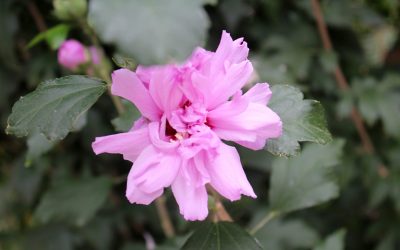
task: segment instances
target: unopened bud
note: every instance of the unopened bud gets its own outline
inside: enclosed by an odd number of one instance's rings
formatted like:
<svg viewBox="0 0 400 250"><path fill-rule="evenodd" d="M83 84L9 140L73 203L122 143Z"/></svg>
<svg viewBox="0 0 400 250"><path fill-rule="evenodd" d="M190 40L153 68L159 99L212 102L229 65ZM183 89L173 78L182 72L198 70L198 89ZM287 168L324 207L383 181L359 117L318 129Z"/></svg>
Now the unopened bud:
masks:
<svg viewBox="0 0 400 250"><path fill-rule="evenodd" d="M58 51L58 60L59 64L68 69L73 71L77 69L81 64L87 63L88 59L86 48L78 41L73 39L69 39L64 42L61 46Z"/></svg>
<svg viewBox="0 0 400 250"><path fill-rule="evenodd" d="M81 18L85 17L87 10L87 0L53 0L53 4L55 12L55 15L61 20L73 20L77 18Z"/></svg>

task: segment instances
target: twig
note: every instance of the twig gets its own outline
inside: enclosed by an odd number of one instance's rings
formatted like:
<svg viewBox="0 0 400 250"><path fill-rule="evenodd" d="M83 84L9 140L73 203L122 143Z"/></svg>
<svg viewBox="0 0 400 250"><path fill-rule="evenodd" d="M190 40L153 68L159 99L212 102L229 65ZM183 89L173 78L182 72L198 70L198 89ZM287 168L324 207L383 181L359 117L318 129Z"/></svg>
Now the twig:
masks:
<svg viewBox="0 0 400 250"><path fill-rule="evenodd" d="M279 213L275 211L270 211L264 218L249 231L250 234L253 235L257 232L266 224L270 221L275 218L279 215Z"/></svg>
<svg viewBox="0 0 400 250"><path fill-rule="evenodd" d="M31 0L26 2L27 7L37 27L40 32L43 32L47 30L47 26L45 22L43 17L40 12L33 0Z"/></svg>
<svg viewBox="0 0 400 250"><path fill-rule="evenodd" d="M333 51L333 47L323 15L320 4L318 0L311 0L312 8L317 24L320 36L325 50L329 52ZM371 154L375 154L375 148L368 133L366 129L362 118L357 108L352 106L351 114L351 118L355 126L360 138L362 142L363 147L366 153ZM337 65L334 74L337 83L340 89L345 92L350 90L350 87L346 78L344 75L340 65ZM386 167L381 163L378 167L378 174L383 178L388 175L388 171Z"/></svg>
<svg viewBox="0 0 400 250"><path fill-rule="evenodd" d="M103 70L100 70L101 79L102 78L107 82L109 87L108 88L108 93L117 111L120 115L125 112L125 108L122 103L120 99L116 96L111 93L111 80L108 73Z"/></svg>
<svg viewBox="0 0 400 250"><path fill-rule="evenodd" d="M103 55L105 55L104 50L102 47L100 42L96 34L85 19L83 18L79 18L78 21L82 28L85 33L97 50ZM120 114L124 113L125 109L120 99L116 96L112 95L111 90L111 85L110 72L109 72L102 67L99 72L100 77L107 82L109 86L108 91L108 93L113 103L116 108L118 113Z"/></svg>
<svg viewBox="0 0 400 250"><path fill-rule="evenodd" d="M168 212L166 205L166 201L164 196L162 196L157 199L156 200L155 202L157 210L159 216L161 221L161 225L165 235L169 238L171 238L175 236L175 231L169 215Z"/></svg>
<svg viewBox="0 0 400 250"><path fill-rule="evenodd" d="M312 7L315 18L316 19L319 32L325 50L329 52L334 50L331 41L326 24L324 20L320 5L318 0L311 0ZM356 127L358 133L362 142L364 149L368 154L372 154L376 151L367 132L361 116L358 110L353 106L351 113L351 117ZM344 91L349 91L350 87L346 79L340 66L338 65L336 68L334 73L336 81L340 89Z"/></svg>
<svg viewBox="0 0 400 250"><path fill-rule="evenodd" d="M212 187L208 185L207 188L208 190L212 195L214 199L215 203L215 213L213 219L214 222L221 221L227 221L232 222L233 220L229 213L226 210L223 204L219 195Z"/></svg>

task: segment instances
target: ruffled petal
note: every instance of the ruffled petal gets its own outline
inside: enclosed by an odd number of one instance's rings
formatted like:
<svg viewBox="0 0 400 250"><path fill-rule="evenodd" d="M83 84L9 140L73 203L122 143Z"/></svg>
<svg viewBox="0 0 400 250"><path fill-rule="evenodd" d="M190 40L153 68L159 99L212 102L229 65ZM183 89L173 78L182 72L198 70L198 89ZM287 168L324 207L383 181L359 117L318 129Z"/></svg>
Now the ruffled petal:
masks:
<svg viewBox="0 0 400 250"><path fill-rule="evenodd" d="M190 82L186 82L186 83L179 85L182 90L186 98L192 103L206 103L208 93L212 83L206 76L198 72L194 71L191 76Z"/></svg>
<svg viewBox="0 0 400 250"><path fill-rule="evenodd" d="M193 102L193 99L199 97L203 99L198 101L202 101L208 109L212 109L226 101L234 94L240 90L249 80L253 71L253 67L251 63L247 58L249 50L246 43L242 38L235 40L232 39L229 33L223 31L220 43L215 53L199 49L195 51L189 61L195 69L191 74L191 83L187 83L183 87L186 96Z"/></svg>
<svg viewBox="0 0 400 250"><path fill-rule="evenodd" d="M175 141L170 141L167 137L166 139L165 133L166 127L165 129L166 123L166 121L163 117L162 121L163 120L161 124L158 122L153 122L149 124L149 133L151 142L154 147L162 151L167 153L171 153L175 152L179 145L179 142Z"/></svg>
<svg viewBox="0 0 400 250"><path fill-rule="evenodd" d="M268 83L258 83L255 85L246 92L242 97L250 102L257 103L263 105L267 105L272 95L272 93L269 87Z"/></svg>
<svg viewBox="0 0 400 250"><path fill-rule="evenodd" d="M254 131L239 130L225 129L217 128L213 128L213 130L218 136L220 138L223 140L232 141L236 142L241 141L254 142L257 138L257 133Z"/></svg>
<svg viewBox="0 0 400 250"><path fill-rule="evenodd" d="M207 107L211 109L215 108L222 103L227 101L230 97L239 91L248 81L253 71L253 66L249 60L246 60L237 64L233 64L227 67L225 71L226 73L215 78L214 82L213 80L214 85L209 94L211 98L208 99Z"/></svg>
<svg viewBox="0 0 400 250"><path fill-rule="evenodd" d="M221 138L227 140L234 141L242 145L247 146L252 149L261 149L265 145L260 145L267 140L266 139L279 137L282 133L282 123L278 115L266 106L253 102L248 105L246 110L239 114L232 116L227 116L223 110L216 109L212 112L209 113L209 124L213 127L213 131Z"/></svg>
<svg viewBox="0 0 400 250"><path fill-rule="evenodd" d="M217 109L209 113L209 120L210 124L214 127L226 129L235 129L251 131L262 129L268 127L270 130L263 132L264 135L269 133L271 137L278 136L280 135L280 119L278 115L266 106L253 103L249 103L246 110L243 112L234 116L230 116L226 115L222 112Z"/></svg>
<svg viewBox="0 0 400 250"><path fill-rule="evenodd" d="M250 184L247 179L242 167L240 160L239 154L235 148L224 144L220 144L219 153L217 157L212 161L209 167L209 172L211 180L210 182L213 188L219 193L228 199L232 201L239 200L242 194L255 198L257 198Z"/></svg>
<svg viewBox="0 0 400 250"><path fill-rule="evenodd" d="M187 61L186 60L185 66L187 66L195 68L195 69L203 72L207 70L209 69L207 68L203 68L208 65L209 60L214 54L214 52L211 52L204 49L200 47L197 47Z"/></svg>
<svg viewBox="0 0 400 250"><path fill-rule="evenodd" d="M173 111L178 108L178 105L182 102L183 94L179 86L180 78L180 72L173 66L165 67L158 70L153 70L150 82L149 87L150 94L158 107L162 110L164 114L169 114Z"/></svg>
<svg viewBox="0 0 400 250"><path fill-rule="evenodd" d="M221 38L220 43L214 55L213 56L211 64L212 64L211 69L215 72L210 73L215 74L217 70L223 70L227 61L231 64L236 64L241 62L247 59L249 51L246 41L245 43L242 37L234 41L228 32L223 31Z"/></svg>
<svg viewBox="0 0 400 250"><path fill-rule="evenodd" d="M181 170L172 184L172 191L177 202L179 206L180 212L186 220L194 221L195 220L203 220L207 217L208 213L208 197L206 189L204 185L198 186L194 185L196 177L190 175L184 174L182 170Z"/></svg>
<svg viewBox="0 0 400 250"><path fill-rule="evenodd" d="M162 69L164 67L160 65L150 66L146 66L138 65L135 72L139 78L144 84L148 89L150 82L150 81L154 72L155 72Z"/></svg>
<svg viewBox="0 0 400 250"><path fill-rule="evenodd" d="M260 150L264 148L267 140L265 137L258 136L257 135L255 140L248 139L242 140L235 140L235 142L242 146L246 147L253 150Z"/></svg>
<svg viewBox="0 0 400 250"><path fill-rule="evenodd" d="M171 153L172 154L166 154L157 150L154 146L148 146L139 156L133 165L132 170L131 176L132 180L138 188L142 191L146 193L152 193L158 190L162 189L171 185L175 178L180 168L181 162L179 155Z"/></svg>
<svg viewBox="0 0 400 250"><path fill-rule="evenodd" d="M125 159L134 162L138 156L142 151L145 148L150 144L150 139L148 130L147 126L139 129L125 133L116 134L102 137L97 137L92 144L92 148L96 154L107 153L122 154Z"/></svg>
<svg viewBox="0 0 400 250"><path fill-rule="evenodd" d="M111 90L112 94L122 97L132 102L138 108L142 115L149 119L153 121L160 119L161 113L160 109L156 105L150 95L149 92L141 81L134 72L127 69L120 69L113 72L112 77L112 85Z"/></svg>
<svg viewBox="0 0 400 250"><path fill-rule="evenodd" d="M225 117L229 117L238 115L245 111L248 107L249 103L249 101L241 96L241 90L234 95L232 100L224 103L219 106L215 109L208 112L208 118L213 119L213 117L219 117L222 115Z"/></svg>
<svg viewBox="0 0 400 250"><path fill-rule="evenodd" d="M160 189L154 192L150 193L148 193L144 192L137 188L131 176L128 176L128 179L126 192L126 196L130 203L134 203L139 204L148 205L154 200L163 194L163 189Z"/></svg>

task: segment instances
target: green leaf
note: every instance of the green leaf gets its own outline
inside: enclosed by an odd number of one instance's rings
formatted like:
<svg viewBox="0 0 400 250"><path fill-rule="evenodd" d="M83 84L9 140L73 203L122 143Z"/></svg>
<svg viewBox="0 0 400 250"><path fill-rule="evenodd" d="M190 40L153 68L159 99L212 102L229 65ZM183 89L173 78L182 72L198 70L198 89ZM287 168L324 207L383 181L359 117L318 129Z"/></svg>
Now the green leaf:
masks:
<svg viewBox="0 0 400 250"><path fill-rule="evenodd" d="M332 175L332 167L338 164L340 159L344 142L340 140L327 145L308 144L300 155L289 159L277 159L273 162L272 167L271 186L269 196L271 209L279 213L283 213L306 208L317 205L337 197L339 193L339 188Z"/></svg>
<svg viewBox="0 0 400 250"><path fill-rule="evenodd" d="M318 46L319 39L315 31L314 27L300 19L292 19L290 18L282 24L271 28L270 34L263 45L264 49L266 50L265 59L270 65L278 65L278 69L263 68L259 70L260 74L265 74L267 82L274 83L291 83L295 81L272 81L270 76L267 75L267 72L273 76L284 72L286 78L291 75L295 77L295 79L306 79L309 73L309 70L317 51L311 48Z"/></svg>
<svg viewBox="0 0 400 250"><path fill-rule="evenodd" d="M109 217L99 215L94 218L81 229L79 233L87 242L97 250L107 250L112 248L111 245L113 238L113 226L115 222Z"/></svg>
<svg viewBox="0 0 400 250"><path fill-rule="evenodd" d="M68 76L47 81L40 84L36 90L21 98L14 105L11 114L8 119L8 125L6 131L7 134L13 134L20 137L30 135L39 132L44 134L50 141L62 139L71 131L75 128L78 120L96 101L103 93L107 87L105 83L98 79L82 76L75 75L73 76Z"/></svg>
<svg viewBox="0 0 400 250"><path fill-rule="evenodd" d="M258 242L253 238L245 231L235 224L230 222L223 222L213 223L207 222L201 224L197 230L195 231L182 248L184 250L200 250L204 249L237 250L248 249L246 250L258 249L262 249Z"/></svg>
<svg viewBox="0 0 400 250"><path fill-rule="evenodd" d="M190 233L186 233L185 235L175 236L174 238L170 238L158 245L157 244L156 250L172 250L181 249L191 235Z"/></svg>
<svg viewBox="0 0 400 250"><path fill-rule="evenodd" d="M322 106L319 102L312 100L304 100L301 91L294 87L287 85L275 85L271 87L272 93L272 97L268 105L268 106L280 116L283 124L283 133L281 137L277 139L273 139L268 141L266 149L270 152L277 155L283 155L288 156L297 154L300 149L299 142L308 141L323 144L330 142L332 138L327 128L327 125L324 114L324 110Z"/></svg>
<svg viewBox="0 0 400 250"><path fill-rule="evenodd" d="M353 91L357 98L359 110L365 120L372 126L380 117L383 122L384 128L387 134L400 138L400 119L394 114L398 114L400 111L400 78L398 75L388 74L379 82L373 78L357 79L352 82L353 87Z"/></svg>
<svg viewBox="0 0 400 250"><path fill-rule="evenodd" d="M239 0L235 0L231 1L221 1L219 8L221 14L225 21L226 27L227 25L228 30L235 30L240 23L243 19L250 16L253 12L252 6L248 2Z"/></svg>
<svg viewBox="0 0 400 250"><path fill-rule="evenodd" d="M345 248L344 246L345 230L341 229L343 230L339 230L326 238L323 242L313 249L316 250L344 250Z"/></svg>
<svg viewBox="0 0 400 250"><path fill-rule="evenodd" d="M389 135L395 136L400 139L400 120L397 115L393 115L395 114L399 114L400 110L400 94L398 91L397 93L393 92L394 93L389 93L382 99L379 107L385 130Z"/></svg>
<svg viewBox="0 0 400 250"><path fill-rule="evenodd" d="M34 167L28 168L24 166L24 162L22 157L14 160L12 171L8 183L12 189L12 197L19 202L20 205L24 204L29 205L35 204L36 198L41 188L41 184L46 172L48 166L47 162L43 161L38 162ZM0 197L4 203L8 203L5 197ZM0 210L1 212L1 205Z"/></svg>
<svg viewBox="0 0 400 250"><path fill-rule="evenodd" d="M85 224L91 219L104 203L111 188L111 180L105 177L100 177L96 178L65 181L56 185L47 191L40 201L40 202L33 216L43 223L47 223L50 221L66 221L78 226L81 226Z"/></svg>
<svg viewBox="0 0 400 250"><path fill-rule="evenodd" d="M53 0L54 12L55 16L56 16L61 20L65 21L69 21L78 20L86 17L87 9L87 0Z"/></svg>
<svg viewBox="0 0 400 250"><path fill-rule="evenodd" d="M351 28L355 22L362 23L366 21L361 19L363 14L368 11L366 5L362 5L358 2L351 2L344 0L333 0L331 1L321 1L321 7L324 17L326 23L330 26L334 26L342 28ZM311 1L305 0L298 0L293 2L300 8L307 12L310 16L314 18ZM369 10L367 18L374 19L376 14Z"/></svg>
<svg viewBox="0 0 400 250"><path fill-rule="evenodd" d="M43 41L47 42L51 49L55 50L59 48L60 46L65 40L67 36L70 29L70 26L65 24L60 24L51 28L46 31L40 33L31 40L27 46L27 48L30 48L34 46Z"/></svg>
<svg viewBox="0 0 400 250"><path fill-rule="evenodd" d="M147 64L164 63L176 59L180 60L188 56L195 47L204 44L209 23L208 17L202 6L202 1L171 0L167 1L149 0L145 1L137 0L118 0L114 1L102 0L94 0L90 1L89 16L89 20L102 40L107 43L115 44L120 51L128 56L132 57L141 64Z"/></svg>
<svg viewBox="0 0 400 250"><path fill-rule="evenodd" d="M282 63L280 59L279 61L280 55L272 55L268 57L258 56L252 56L251 60L255 67L258 76L260 77L261 81L272 83L282 82L285 83L295 82L295 77L293 73L289 72L287 65Z"/></svg>
<svg viewBox="0 0 400 250"><path fill-rule="evenodd" d="M266 249L280 250L304 248L305 249L309 249L314 246L318 242L319 238L317 232L301 220L290 220L286 221L278 220L273 220L268 223L255 234L255 236Z"/></svg>
<svg viewBox="0 0 400 250"><path fill-rule="evenodd" d="M50 141L43 135L39 133L36 133L29 137L27 141L28 150L27 155L25 161L25 166L30 166L32 162L48 151L53 147L56 142L52 141Z"/></svg>
<svg viewBox="0 0 400 250"><path fill-rule="evenodd" d="M322 66L327 72L333 73L336 68L338 64L338 61L337 56L334 52L330 51L324 51L319 54L319 59Z"/></svg>
<svg viewBox="0 0 400 250"><path fill-rule="evenodd" d="M116 131L123 132L125 132L129 131L132 127L134 123L134 121L138 119L141 115L139 111L131 102L127 101L123 101L123 104L125 108L125 112L118 116L120 117L115 118L111 121Z"/></svg>
<svg viewBox="0 0 400 250"><path fill-rule="evenodd" d="M365 55L369 63L374 66L378 66L384 63L385 57L386 59L387 54L397 40L398 34L397 29L389 25L382 25L381 27L375 28L368 33L365 37L362 42L363 47L365 51Z"/></svg>
<svg viewBox="0 0 400 250"><path fill-rule="evenodd" d="M74 235L69 231L67 227L61 225L53 224L49 224L51 225L46 225L35 228L30 230L24 234L23 243L23 249L38 250L55 250L53 249L62 250L71 250L75 249L74 246Z"/></svg>
<svg viewBox="0 0 400 250"><path fill-rule="evenodd" d="M144 243L140 243L134 242L136 243L130 242L126 243L125 243L121 249L122 250L147 250L146 245ZM159 247L155 248L158 250L159 250Z"/></svg>
<svg viewBox="0 0 400 250"><path fill-rule="evenodd" d="M381 96L378 90L378 84L375 79L371 78L366 78L364 79L356 79L352 82L353 90L355 94L358 98L358 104L360 112L365 120L370 125L374 124L380 116L379 111L379 104Z"/></svg>
<svg viewBox="0 0 400 250"><path fill-rule="evenodd" d="M122 68L126 68L131 70L134 71L136 67L136 62L131 58L124 57L120 55L114 55L116 56L112 57L113 62L119 67Z"/></svg>

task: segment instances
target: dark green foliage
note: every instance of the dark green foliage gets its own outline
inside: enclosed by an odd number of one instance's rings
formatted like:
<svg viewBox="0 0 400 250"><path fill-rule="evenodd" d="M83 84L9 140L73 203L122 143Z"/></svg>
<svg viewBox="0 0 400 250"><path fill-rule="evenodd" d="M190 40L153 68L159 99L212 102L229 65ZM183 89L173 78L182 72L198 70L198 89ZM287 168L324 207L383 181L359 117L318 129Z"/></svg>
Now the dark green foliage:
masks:
<svg viewBox="0 0 400 250"><path fill-rule="evenodd" d="M37 132L42 133L50 140L62 139L67 135L69 131L74 130L78 125L78 120L96 101L106 90L106 84L100 80L83 76L68 76L48 81L41 83L35 91L21 98L15 104L8 120L8 125L6 131L9 134L13 134L17 136L23 136L32 135Z"/></svg>
<svg viewBox="0 0 400 250"><path fill-rule="evenodd" d="M44 195L33 216L43 223L47 223L51 221L62 221L76 225L81 226L85 224L94 216L96 211L102 206L106 199L111 187L111 181L105 177L101 177L94 179L84 179L69 181L67 180L56 184L47 191Z"/></svg>
<svg viewBox="0 0 400 250"><path fill-rule="evenodd" d="M136 59L140 64L156 64L165 63L173 59L177 59L181 60L190 55L194 47L200 45L204 42L209 21L200 1L171 0L165 2L161 2L153 0L143 1L132 1L122 0L111 2L107 0L95 0L90 2L89 14L89 18L94 27L104 42L115 44L121 52Z"/></svg>
<svg viewBox="0 0 400 250"><path fill-rule="evenodd" d="M219 222L217 223L204 223L197 229L195 231L182 248L182 250L204 250L209 249L228 250L239 250L243 249L254 250L263 249L259 243L254 239L245 231L238 226L233 223L227 222Z"/></svg>
<svg viewBox="0 0 400 250"><path fill-rule="evenodd" d="M320 0L323 12L332 40L334 51L326 52L323 48L314 17L310 0L182 0L164 1L92 0L88 2L88 19L93 31L76 18L67 22L56 19L51 1L0 0L0 124L10 135L0 134L0 249L120 250L141 249L209 249L336 250L347 249L398 250L400 245L400 31L400 4L394 0ZM129 103L124 103L125 112L118 114L105 92L108 85L102 80L81 76L63 77L70 74L57 65L56 49L63 39L75 38L90 47L95 41L85 35L96 32L108 58L114 58L114 68L123 67L134 70L137 64L180 62L198 45L215 50L223 28L235 38L244 37L250 48L250 58L256 71L256 82L269 82L273 93L269 106L283 118L284 137L267 142L266 150L252 151L239 148L247 176L257 195L257 199L244 198L237 202L223 202L236 223L191 223L183 220L170 192L166 189L167 207L176 230L176 236L170 239L165 238L155 206L130 205L125 196L126 177L132 164L117 156L95 156L90 146L95 137L129 130L138 116L137 110ZM350 116L353 105L358 108L376 149L374 156L366 154ZM341 66L351 89L345 93L339 90L333 75L337 66ZM277 215L253 235L247 234L269 213ZM48 29L44 33L36 26L38 17L29 4L34 4ZM13 136L28 136L22 139Z"/></svg>
<svg viewBox="0 0 400 250"><path fill-rule="evenodd" d="M339 188L334 179L332 168L338 164L342 154L343 141L336 141L328 145L323 146L319 145L307 145L299 156L288 159L277 159L273 162L272 167L271 184L269 196L271 209L279 213L284 213L317 205L338 196L339 192Z"/></svg>
<svg viewBox="0 0 400 250"><path fill-rule="evenodd" d="M297 154L300 149L300 142L308 141L323 144L330 142L332 138L327 128L323 107L321 105L318 101L310 100L303 100L303 95L299 90L294 87L286 85L276 85L271 88L273 94L268 106L279 115L283 124L283 133L281 137L277 139L270 140L267 145L267 150L274 154L282 156L288 156Z"/></svg>

